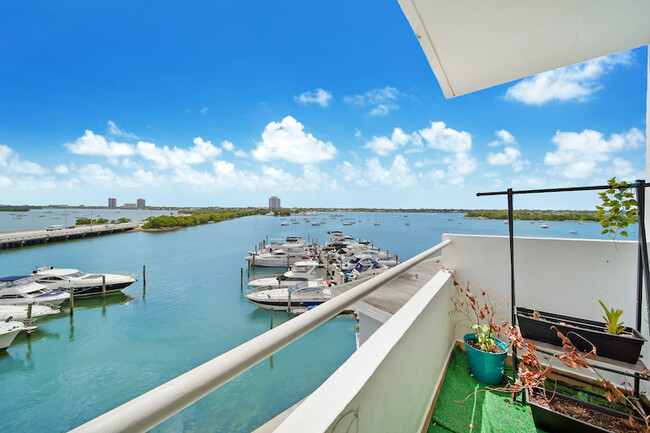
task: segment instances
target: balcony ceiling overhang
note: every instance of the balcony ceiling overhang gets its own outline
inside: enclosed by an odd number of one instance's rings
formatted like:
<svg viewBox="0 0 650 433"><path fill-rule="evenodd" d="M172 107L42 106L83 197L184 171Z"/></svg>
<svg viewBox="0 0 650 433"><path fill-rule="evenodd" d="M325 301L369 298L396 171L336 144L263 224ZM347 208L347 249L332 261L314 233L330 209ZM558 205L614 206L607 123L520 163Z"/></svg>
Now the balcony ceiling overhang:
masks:
<svg viewBox="0 0 650 433"><path fill-rule="evenodd" d="M446 98L454 97L539 73L645 45L650 44L650 0L398 0L421 45Z"/></svg>

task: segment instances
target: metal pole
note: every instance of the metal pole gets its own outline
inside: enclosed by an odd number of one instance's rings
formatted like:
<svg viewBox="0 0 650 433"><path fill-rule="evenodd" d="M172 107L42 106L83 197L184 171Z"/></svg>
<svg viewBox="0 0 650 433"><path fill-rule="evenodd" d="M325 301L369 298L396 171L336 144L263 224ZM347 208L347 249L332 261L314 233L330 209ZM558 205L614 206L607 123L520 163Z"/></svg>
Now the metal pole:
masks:
<svg viewBox="0 0 650 433"><path fill-rule="evenodd" d="M70 308L70 316L72 317L74 313L74 300L73 291L74 291L71 287L70 292L70 296L69 300Z"/></svg>
<svg viewBox="0 0 650 433"><path fill-rule="evenodd" d="M244 267L240 268L240 292L243 292L243 268Z"/></svg>
<svg viewBox="0 0 650 433"><path fill-rule="evenodd" d="M513 204L513 192L512 188L507 189L508 215L509 237L510 262L511 296L511 323L514 327L517 324L516 319L515 304L516 306L515 297L515 283L514 260L514 249ZM518 363L516 347L512 346L512 356L513 364L512 379L513 383L516 383L517 373L517 365ZM523 400L523 393L522 398Z"/></svg>
<svg viewBox="0 0 650 433"><path fill-rule="evenodd" d="M146 265L143 265L142 276L143 274L143 286L146 286Z"/></svg>

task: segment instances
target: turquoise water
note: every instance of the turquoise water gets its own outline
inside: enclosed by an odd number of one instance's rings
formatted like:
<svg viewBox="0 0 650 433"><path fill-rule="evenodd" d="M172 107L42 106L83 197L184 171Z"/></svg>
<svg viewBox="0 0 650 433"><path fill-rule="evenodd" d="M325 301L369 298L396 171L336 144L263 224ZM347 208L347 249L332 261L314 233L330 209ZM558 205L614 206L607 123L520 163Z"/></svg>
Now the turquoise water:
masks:
<svg viewBox="0 0 650 433"><path fill-rule="evenodd" d="M278 218L257 216L163 233L138 232L0 252L0 276L30 272L35 266L50 265L92 271L142 273L142 265L146 265L147 287L144 293L141 280L125 290L128 297L118 295L76 302L73 319L67 313L39 322L39 329L29 338L22 336L0 357L0 389L4 390L0 404L0 425L3 432L56 432L68 430L107 411L268 330L270 323L269 313L250 305L240 293L240 268L246 264L243 258L262 238L295 235L317 239L321 244L328 239L327 230L340 229L353 236L364 238L406 259L440 242L442 233L507 235L507 226L501 221L463 220L459 214L423 214L355 213L348 215L363 222L343 227L340 220L321 216L310 220L327 221L319 227L304 223L282 227ZM354 352L356 322L346 315L328 322L156 428L160 432L193 431L246 432L256 427L309 394ZM545 231L526 221L514 223L516 235L523 236L600 238L600 225L551 222ZM288 315L276 312L274 318L275 325L288 320ZM579 235L568 234L573 227L579 230ZM382 222L380 226L372 225L376 219Z"/></svg>

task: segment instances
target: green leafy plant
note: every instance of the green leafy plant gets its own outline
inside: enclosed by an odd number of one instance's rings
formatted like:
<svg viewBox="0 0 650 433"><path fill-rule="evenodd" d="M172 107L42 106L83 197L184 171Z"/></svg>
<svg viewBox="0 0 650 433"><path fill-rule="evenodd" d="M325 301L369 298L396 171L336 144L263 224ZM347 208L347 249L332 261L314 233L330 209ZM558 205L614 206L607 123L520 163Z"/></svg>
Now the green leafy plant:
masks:
<svg viewBox="0 0 650 433"><path fill-rule="evenodd" d="M600 300L598 300L601 306L605 311L606 316L602 316L606 323L606 332L618 335L622 334L625 329L622 322L619 323L618 321L620 317L623 313L623 311L619 309L615 310L613 309L608 309L604 303Z"/></svg>
<svg viewBox="0 0 650 433"><path fill-rule="evenodd" d="M637 202L634 198L634 193L630 190L634 187L629 185L624 181L617 183L615 176L607 182L611 188L598 194L602 201L600 206L596 206L597 211L596 216L600 221L600 223L603 228L601 234L609 234L614 239L617 234L627 237L628 233L624 230L628 225L633 224L637 221Z"/></svg>
<svg viewBox="0 0 650 433"><path fill-rule="evenodd" d="M472 326L472 329L478 329L476 335L478 342L478 349L482 351L487 352L494 353L500 351L500 348L496 344L493 332L489 325L485 324L476 324Z"/></svg>

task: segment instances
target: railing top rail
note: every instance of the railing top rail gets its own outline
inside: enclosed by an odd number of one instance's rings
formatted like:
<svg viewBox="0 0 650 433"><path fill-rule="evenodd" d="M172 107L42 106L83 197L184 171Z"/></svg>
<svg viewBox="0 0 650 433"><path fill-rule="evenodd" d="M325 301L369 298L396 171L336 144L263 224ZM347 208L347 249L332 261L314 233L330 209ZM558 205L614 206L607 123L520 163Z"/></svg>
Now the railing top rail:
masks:
<svg viewBox="0 0 650 433"><path fill-rule="evenodd" d="M89 432L139 432L149 430L224 384L331 318L382 286L441 250L451 243L450 239L444 241L383 273L301 315L294 318L195 368L72 430L76 433Z"/></svg>

